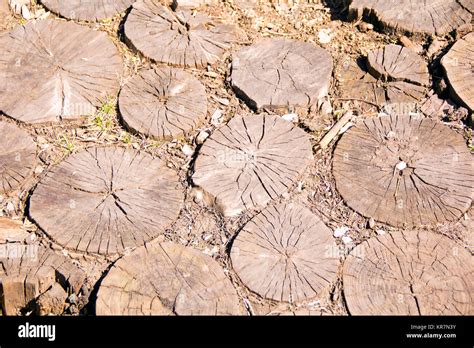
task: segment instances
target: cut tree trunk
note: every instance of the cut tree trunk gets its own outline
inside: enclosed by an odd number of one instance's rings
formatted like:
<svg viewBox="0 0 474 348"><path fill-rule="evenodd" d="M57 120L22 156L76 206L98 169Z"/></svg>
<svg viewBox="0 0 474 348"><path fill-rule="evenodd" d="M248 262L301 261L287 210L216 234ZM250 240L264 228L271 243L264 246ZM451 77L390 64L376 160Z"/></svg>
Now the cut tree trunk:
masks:
<svg viewBox="0 0 474 348"><path fill-rule="evenodd" d="M117 14L124 11L131 6L134 0L96 0L92 1L76 0L41 0L42 4L49 10L63 17L74 20L85 21L97 21L113 17Z"/></svg>
<svg viewBox="0 0 474 348"><path fill-rule="evenodd" d="M167 242L163 243L155 243L136 249L132 254L125 256L114 264L100 285L96 306L96 315L237 315L242 314L237 294L230 281L225 275L223 270L215 260L199 251L177 244Z"/></svg>
<svg viewBox="0 0 474 348"><path fill-rule="evenodd" d="M135 4L125 23L125 35L131 45L145 56L156 61L182 67L194 67L199 68L216 62L221 59L226 52L237 39L237 27L230 25L217 23L201 13L195 13L189 10L179 10L175 12L164 6L157 0L139 0Z"/></svg>
<svg viewBox="0 0 474 348"><path fill-rule="evenodd" d="M359 125L347 131L337 145L334 155L333 170L338 190L348 205L360 214L397 227L408 226L433 225L459 219L470 207L474 194L474 181L473 160L462 136L440 123L420 116L393 115L366 119Z"/></svg>
<svg viewBox="0 0 474 348"><path fill-rule="evenodd" d="M123 88L120 94L119 101L120 112L125 123L130 130L160 139L171 139L188 133L198 127L204 120L207 114L207 100L205 87L192 75L182 70L169 67L163 67L148 70L132 78Z"/></svg>
<svg viewBox="0 0 474 348"><path fill-rule="evenodd" d="M119 147L90 148L71 156L50 171L38 185L30 200L30 215L43 230L59 244L67 248L84 252L108 255L120 253L158 237L178 217L183 200L183 194L179 184L178 176L159 159L153 159L150 155Z"/></svg>
<svg viewBox="0 0 474 348"><path fill-rule="evenodd" d="M20 189L28 177L33 174L34 167L36 162L36 156L37 148L31 136L25 131L13 124L0 121L0 193L8 193L14 190Z"/></svg>
<svg viewBox="0 0 474 348"><path fill-rule="evenodd" d="M329 52L313 44L299 41L282 39L269 39L242 49L232 56L232 85L238 95L244 99L252 109L259 110L263 108L288 110L289 107L300 107L309 108L317 103L322 98L328 94L332 71L332 59Z"/></svg>
<svg viewBox="0 0 474 348"><path fill-rule="evenodd" d="M455 43L446 55L442 58L441 63L444 69L451 88L450 89L452 96L456 101L465 106L472 112L474 108L474 33L470 33Z"/></svg>
<svg viewBox="0 0 474 348"><path fill-rule="evenodd" d="M293 303L313 298L320 295L327 290L336 277L339 261L338 250L330 230L319 218L306 208L300 205L289 203L267 208L244 226L237 236L233 244L231 252L232 265L238 276L248 288L264 298Z"/></svg>
<svg viewBox="0 0 474 348"><path fill-rule="evenodd" d="M344 295L351 315L472 315L474 311L474 269L473 256L465 249L444 236L424 231L409 231L405 232L397 232L369 239L356 247L346 259L343 271Z"/></svg>
<svg viewBox="0 0 474 348"><path fill-rule="evenodd" d="M56 122L61 120L74 119L93 114L98 106L105 102L108 96L116 94L119 88L119 81L122 70L121 58L114 44L108 38L106 33L93 30L75 23L56 20L38 20L15 28L11 32L0 37L0 110L9 116L23 122L30 123Z"/></svg>
<svg viewBox="0 0 474 348"><path fill-rule="evenodd" d="M226 125L215 131L205 142L199 152L195 165L195 171L193 177L194 184L202 188L212 199L218 209L226 216L236 216L246 209L251 209L265 206L270 201L279 197L288 191L297 181L312 160L312 150L309 138L305 132L291 123L273 115L243 116L237 115Z"/></svg>

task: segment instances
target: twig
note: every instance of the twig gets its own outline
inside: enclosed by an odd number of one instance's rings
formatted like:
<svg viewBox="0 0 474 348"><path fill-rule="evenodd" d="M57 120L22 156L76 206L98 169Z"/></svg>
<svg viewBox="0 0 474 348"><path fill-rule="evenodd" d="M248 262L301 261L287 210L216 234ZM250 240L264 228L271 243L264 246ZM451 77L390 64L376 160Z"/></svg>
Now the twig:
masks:
<svg viewBox="0 0 474 348"><path fill-rule="evenodd" d="M321 149L325 149L334 138L345 125L352 119L353 115L352 111L348 110L336 123L325 135L321 140L319 144L319 145Z"/></svg>

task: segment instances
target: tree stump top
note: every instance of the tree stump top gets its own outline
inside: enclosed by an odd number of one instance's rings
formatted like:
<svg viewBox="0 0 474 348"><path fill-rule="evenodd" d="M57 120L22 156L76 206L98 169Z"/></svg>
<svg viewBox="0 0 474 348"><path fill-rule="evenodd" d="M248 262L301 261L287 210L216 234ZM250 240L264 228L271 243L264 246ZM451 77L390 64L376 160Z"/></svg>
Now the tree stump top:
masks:
<svg viewBox="0 0 474 348"><path fill-rule="evenodd" d="M193 12L189 10L179 10L175 12L164 6L157 0L139 0L133 4L133 8L125 23L125 34L130 44L147 57L156 61L182 67L194 67L199 68L217 62L237 39L237 27L230 25L217 23L203 14Z"/></svg>
<svg viewBox="0 0 474 348"><path fill-rule="evenodd" d="M30 135L25 131L13 124L0 121L0 194L9 192L21 188L28 176L32 175L36 159L36 145Z"/></svg>
<svg viewBox="0 0 474 348"><path fill-rule="evenodd" d="M134 0L96 0L92 1L76 0L41 0L42 4L49 10L63 17L74 20L85 21L97 21L113 17L117 14L124 11L131 6Z"/></svg>
<svg viewBox="0 0 474 348"><path fill-rule="evenodd" d="M458 28L466 23L470 23L472 19L473 6L466 5L472 0L447 0L443 1L435 0L423 1L401 0L351 0L349 7L349 17L356 18L361 18L363 14L367 14L367 17L375 20L380 23L383 30L389 33L400 34L409 34L418 36L435 35L443 36Z"/></svg>
<svg viewBox="0 0 474 348"><path fill-rule="evenodd" d="M338 190L348 205L362 215L397 227L408 226L431 225L457 220L469 209L474 193L474 177L472 157L462 136L440 123L420 116L393 115L366 119L359 125L350 129L340 140L334 153L333 170Z"/></svg>
<svg viewBox="0 0 474 348"><path fill-rule="evenodd" d="M332 71L332 57L326 50L313 44L300 41L281 39L266 39L266 40L242 49L234 54L232 60L232 85L237 92L252 108L259 110L263 108L274 109L286 109L291 106L310 108L321 98L328 94Z"/></svg>
<svg viewBox="0 0 474 348"><path fill-rule="evenodd" d="M115 94L119 88L119 78L122 71L121 59L117 49L104 32L95 31L75 23L56 20L38 20L22 26L18 26L10 32L0 37L0 89L0 111L17 120L28 123L44 123L77 118L90 115L105 101L108 95Z"/></svg>
<svg viewBox="0 0 474 348"><path fill-rule="evenodd" d="M474 48L474 33L469 33L454 44L447 54L442 58L441 63L444 68L447 78L451 87L451 93L454 99L471 110L472 112L474 109L474 84L472 83L474 80Z"/></svg>
<svg viewBox="0 0 474 348"><path fill-rule="evenodd" d="M96 306L96 315L237 315L242 314L237 294L230 281L225 275L219 264L210 257L197 250L177 244L166 242L164 243L155 243L136 249L132 254L125 256L114 264L102 282L99 289Z"/></svg>
<svg viewBox="0 0 474 348"><path fill-rule="evenodd" d="M26 245L19 243L0 244L0 294L0 302L4 314L9 315L18 315L22 309L26 308L31 305L31 301L35 300L40 295L46 292L57 283L66 291L70 293L78 293L85 281L86 276L84 272L77 267L65 257L54 253L50 250L35 244Z"/></svg>
<svg viewBox="0 0 474 348"><path fill-rule="evenodd" d="M411 231L407 232L397 232L369 239L356 247L346 259L343 271L344 295L351 315L468 315L474 312L474 265L471 254L465 249L444 236L424 231Z"/></svg>
<svg viewBox="0 0 474 348"><path fill-rule="evenodd" d="M235 216L245 210L264 206L270 201L279 197L290 189L296 182L312 160L312 148L308 137L305 132L292 124L275 115L260 115L243 117L238 114L226 125L215 131L205 142L199 152L194 169L193 182L211 196L217 208L226 216Z"/></svg>
<svg viewBox="0 0 474 348"><path fill-rule="evenodd" d="M297 204L281 204L275 207L268 207L248 223L239 233L233 243L231 253L232 265L238 276L249 289L265 298L292 303L316 297L329 287L336 276L339 263L337 248L329 228L315 215L306 208Z"/></svg>
<svg viewBox="0 0 474 348"><path fill-rule="evenodd" d="M183 193L180 187L178 176L159 159L154 159L150 155L133 150L117 147L91 148L73 155L52 169L38 185L30 199L30 215L43 230L58 243L67 248L89 253L112 255L143 244L155 238L177 218L183 201Z"/></svg>
<svg viewBox="0 0 474 348"><path fill-rule="evenodd" d="M171 139L189 132L198 127L204 120L207 114L207 100L205 88L194 76L182 70L169 67L162 67L145 71L131 79L123 88L120 94L119 105L121 115L128 128L140 133L160 139Z"/></svg>

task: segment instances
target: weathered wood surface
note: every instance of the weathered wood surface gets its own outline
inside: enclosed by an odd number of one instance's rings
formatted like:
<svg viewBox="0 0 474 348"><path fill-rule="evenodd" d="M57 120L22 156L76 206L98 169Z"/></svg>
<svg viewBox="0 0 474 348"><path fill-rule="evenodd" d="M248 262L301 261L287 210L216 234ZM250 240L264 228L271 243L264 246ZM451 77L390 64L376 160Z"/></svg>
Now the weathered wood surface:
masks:
<svg viewBox="0 0 474 348"><path fill-rule="evenodd" d="M39 184L33 193L30 202L30 214L33 219L51 238L64 247L85 252L109 255L123 252L127 249L142 245L160 235L178 216L184 198L177 174L166 166L162 160L153 158L145 153L119 147L89 148L71 156L51 170Z"/></svg>
<svg viewBox="0 0 474 348"><path fill-rule="evenodd" d="M450 91L454 99L472 111L474 110L474 33L470 33L456 42L445 56L442 58L441 63L444 68L450 87Z"/></svg>
<svg viewBox="0 0 474 348"><path fill-rule="evenodd" d="M462 136L440 123L420 116L393 115L367 119L357 126L350 129L338 143L334 154L333 171L338 190L348 205L362 215L397 227L408 226L433 225L459 219L470 207L474 194L474 181L473 160Z"/></svg>
<svg viewBox="0 0 474 348"><path fill-rule="evenodd" d="M145 71L139 75L132 78L122 89L119 99L120 112L125 123L130 130L160 139L171 139L186 134L199 126L207 116L207 100L205 88L194 76L182 70L169 67L162 67Z"/></svg>
<svg viewBox="0 0 474 348"><path fill-rule="evenodd" d="M344 295L351 315L472 315L474 311L474 267L473 256L465 249L444 236L424 231L405 231L372 238L356 247L346 259L343 272Z"/></svg>
<svg viewBox="0 0 474 348"><path fill-rule="evenodd" d="M131 6L134 0L96 0L92 1L76 0L41 0L42 4L49 10L63 17L74 20L85 21L97 21L113 17L117 14L124 11Z"/></svg>
<svg viewBox="0 0 474 348"><path fill-rule="evenodd" d="M312 150L309 138L303 130L275 115L241 116L236 114L228 124L215 131L205 142L199 152L192 177L194 184L202 188L207 194L211 196L217 208L226 216L236 216L244 210L265 206L268 202L279 197L289 191L312 161Z"/></svg>
<svg viewBox="0 0 474 348"><path fill-rule="evenodd" d="M267 39L256 44L242 49L234 54L232 58L232 85L236 92L241 97L254 109L259 110L263 108L272 109L286 109L290 107L303 107L308 108L315 105L317 101L328 94L332 71L332 57L326 50L313 44L299 41L283 39Z"/></svg>
<svg viewBox="0 0 474 348"><path fill-rule="evenodd" d="M235 290L219 264L210 257L197 250L177 244L167 242L163 243L155 243L136 249L132 254L125 256L114 264L100 285L96 306L96 315L236 315L243 314L239 303L239 299Z"/></svg>
<svg viewBox="0 0 474 348"><path fill-rule="evenodd" d="M0 303L4 314L9 315L17 315L24 309L32 309L32 304L39 296L44 294L57 284L64 290L65 297L62 300L64 305L68 293L78 293L86 277L85 273L77 267L70 261L66 257L58 255L47 249L39 245L34 244L26 245L19 243L8 243L6 244L0 244ZM41 315L47 313L43 313L48 309L43 307ZM56 307L56 314L61 314Z"/></svg>
<svg viewBox="0 0 474 348"><path fill-rule="evenodd" d="M36 161L36 145L31 137L27 132L15 125L10 123L0 121L0 193L6 193L21 188L29 176L32 175Z"/></svg>
<svg viewBox="0 0 474 348"><path fill-rule="evenodd" d="M0 244L16 242L23 242L30 234L22 228L23 224L20 220L13 220L9 218L4 217L0 217Z"/></svg>
<svg viewBox="0 0 474 348"><path fill-rule="evenodd" d="M375 21L380 24L384 32L398 34L409 34L418 36L437 35L442 36L449 33L463 25L471 22L474 8L471 0L431 0L427 1L409 0L347 0L349 4L349 17L354 19L361 18L364 14L368 18Z"/></svg>
<svg viewBox="0 0 474 348"><path fill-rule="evenodd" d="M338 251L330 229L315 215L305 207L295 203L287 203L267 208L245 225L239 233L233 243L231 253L232 265L238 276L249 289L265 298L292 303L310 299L320 295L327 290L336 277L339 262Z"/></svg>
<svg viewBox="0 0 474 348"><path fill-rule="evenodd" d="M32 123L56 122L61 120L74 119L92 114L106 99L108 95L116 94L119 88L119 81L122 70L121 58L115 46L105 32L95 31L75 23L56 20L40 20L17 27L7 34L0 37L0 111L22 122Z"/></svg>
<svg viewBox="0 0 474 348"><path fill-rule="evenodd" d="M133 8L126 21L124 29L126 37L131 45L145 56L156 61L182 67L194 67L199 68L216 62L221 59L226 52L237 39L237 28L232 25L217 23L203 14L179 9L175 12L164 6L157 0L140 0L133 4Z"/></svg>

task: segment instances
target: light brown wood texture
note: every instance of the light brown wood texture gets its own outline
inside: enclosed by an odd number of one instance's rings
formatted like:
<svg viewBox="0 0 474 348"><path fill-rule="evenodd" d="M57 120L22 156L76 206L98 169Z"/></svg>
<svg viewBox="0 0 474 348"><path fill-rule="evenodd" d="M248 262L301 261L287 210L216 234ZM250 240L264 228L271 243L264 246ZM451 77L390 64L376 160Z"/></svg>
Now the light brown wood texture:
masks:
<svg viewBox="0 0 474 348"><path fill-rule="evenodd" d="M9 315L17 315L40 295L44 293L57 283L67 292L72 293L78 293L86 277L85 273L77 267L70 261L66 257L58 255L47 249L39 245L34 244L26 245L18 243L9 243L7 244L0 244L0 303L4 314Z"/></svg>
<svg viewBox="0 0 474 348"><path fill-rule="evenodd" d="M270 201L279 197L289 191L303 173L312 160L312 150L309 138L303 130L275 115L242 116L236 115L229 123L216 130L205 142L200 150L196 161L192 178L195 185L201 187L212 199L218 209L226 216L235 216L247 209L263 207Z"/></svg>
<svg viewBox="0 0 474 348"><path fill-rule="evenodd" d="M108 255L121 253L130 248L142 245L160 235L178 217L184 197L177 174L166 166L162 160L153 158L148 154L129 149L117 147L100 147L88 149L72 155L48 172L45 178L39 183L30 200L30 214L33 219L51 238L64 247L84 252Z"/></svg>
<svg viewBox="0 0 474 348"><path fill-rule="evenodd" d="M221 59L226 52L237 39L237 28L232 25L217 23L203 14L179 9L175 12L164 6L157 0L140 0L133 4L133 8L126 21L124 28L126 37L131 45L145 56L158 62L167 63L175 66L199 68L216 62Z"/></svg>
<svg viewBox="0 0 474 348"><path fill-rule="evenodd" d="M104 19L113 17L117 14L124 11L131 6L134 0L90 0L86 1L82 0L41 0L41 3L49 10L63 17L74 20L87 21L98 21Z"/></svg>
<svg viewBox="0 0 474 348"><path fill-rule="evenodd" d="M339 263L338 250L331 231L320 219L305 207L295 203L285 203L267 208L245 225L239 233L233 243L231 252L232 266L241 280L249 289L263 297L274 300L293 303L313 298L320 295L327 290L336 277Z"/></svg>
<svg viewBox="0 0 474 348"><path fill-rule="evenodd" d="M20 220L15 220L5 217L0 217L0 244L6 243L19 242L23 242L30 234L22 228L23 224Z"/></svg>
<svg viewBox="0 0 474 348"><path fill-rule="evenodd" d="M470 207L474 194L474 163L463 137L439 122L419 116L392 115L366 119L345 133L338 143L334 153L333 172L338 190L348 205L361 214L387 224L399 227L406 226L433 225L459 219Z"/></svg>
<svg viewBox="0 0 474 348"><path fill-rule="evenodd" d="M469 33L461 39L456 42L445 56L442 58L441 63L444 69L451 88L450 89L452 96L456 101L465 106L472 112L474 108L474 33Z"/></svg>
<svg viewBox="0 0 474 348"><path fill-rule="evenodd" d="M380 24L383 32L397 34L408 34L419 36L437 35L442 36L451 32L466 23L470 23L472 19L472 15L473 7L472 0L430 0L426 1L412 0L348 0L349 6L349 17L355 19L364 16Z"/></svg>
<svg viewBox="0 0 474 348"><path fill-rule="evenodd" d="M465 249L444 236L424 231L405 231L372 238L357 246L347 258L344 264L343 275L344 296L350 313L355 315L474 315L474 267L473 256Z"/></svg>
<svg viewBox="0 0 474 348"><path fill-rule="evenodd" d="M254 109L259 110L263 108L272 109L284 109L290 107L303 107L308 108L315 105L317 101L328 94L332 71L332 57L326 50L313 44L300 41L283 39L267 39L253 45L242 49L234 54L232 58L232 85L238 95L245 100L248 105Z"/></svg>
<svg viewBox="0 0 474 348"><path fill-rule="evenodd" d="M161 67L142 72L141 74L132 78L122 89L119 99L119 107L122 118L128 128L137 132L160 139L171 139L188 133L198 127L205 120L207 113L207 100L205 88L194 76L180 69L168 67Z"/></svg>
<svg viewBox="0 0 474 348"><path fill-rule="evenodd" d="M121 58L115 46L105 32L95 31L75 23L49 19L30 22L23 26L18 26L7 34L0 37L0 87L0 110L9 116L23 122L30 123L56 122L91 115L109 96L117 93L119 88L119 80L122 70Z"/></svg>
<svg viewBox="0 0 474 348"><path fill-rule="evenodd" d="M31 137L27 132L15 125L7 122L0 121L0 193L7 193L16 189L20 189L28 177L33 174L34 167L36 160L36 145Z"/></svg>
<svg viewBox="0 0 474 348"><path fill-rule="evenodd" d="M237 294L230 281L225 275L219 264L210 257L197 250L177 244L166 242L164 243L155 243L136 249L132 254L125 256L114 264L100 285L96 305L96 315L237 315L242 314Z"/></svg>

